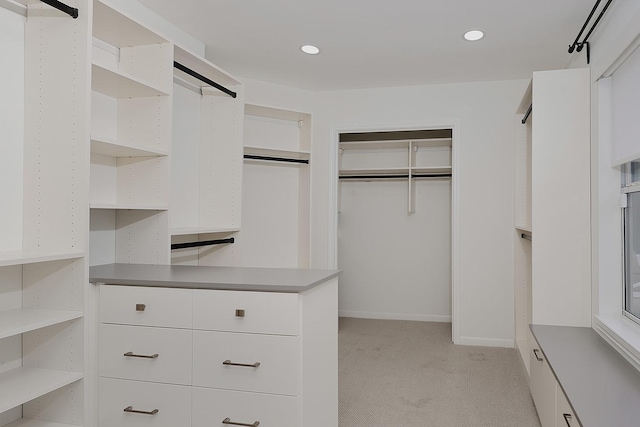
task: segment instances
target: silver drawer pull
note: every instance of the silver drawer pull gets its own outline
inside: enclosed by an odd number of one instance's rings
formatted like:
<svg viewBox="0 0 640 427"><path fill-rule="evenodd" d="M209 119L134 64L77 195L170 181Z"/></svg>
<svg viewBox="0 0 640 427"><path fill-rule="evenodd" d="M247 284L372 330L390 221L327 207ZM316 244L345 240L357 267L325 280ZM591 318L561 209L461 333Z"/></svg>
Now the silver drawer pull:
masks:
<svg viewBox="0 0 640 427"><path fill-rule="evenodd" d="M144 304L136 304L136 311L145 311L146 307L146 305Z"/></svg>
<svg viewBox="0 0 640 427"><path fill-rule="evenodd" d="M141 355L135 354L132 352L128 352L123 354L125 355L123 356L128 357L145 358L150 359L154 359L159 357L159 354L147 355Z"/></svg>
<svg viewBox="0 0 640 427"><path fill-rule="evenodd" d="M159 411L158 409L154 409L151 411L142 411L133 409L133 406L129 406L125 408L124 407L124 412L133 413L143 414L148 415L154 415L158 413Z"/></svg>
<svg viewBox="0 0 640 427"><path fill-rule="evenodd" d="M245 317L245 309L236 309L235 312L235 316L238 317Z"/></svg>
<svg viewBox="0 0 640 427"><path fill-rule="evenodd" d="M248 364L234 363L230 361L232 360L225 360L223 363L223 365L232 366L249 367L253 368L257 368L260 366L260 362L256 362L252 364Z"/></svg>
<svg viewBox="0 0 640 427"><path fill-rule="evenodd" d="M222 422L223 424L240 426L251 427L255 427L259 426L260 422L258 421L253 422L255 423L250 424L234 422L232 422L230 418L225 418Z"/></svg>
<svg viewBox="0 0 640 427"><path fill-rule="evenodd" d="M533 349L533 352L535 356L538 361L542 361L544 360L543 358L539 356L538 351L539 353L539 349Z"/></svg>
<svg viewBox="0 0 640 427"><path fill-rule="evenodd" d="M563 413L563 416L566 423L568 427L571 427L571 415L567 413Z"/></svg>

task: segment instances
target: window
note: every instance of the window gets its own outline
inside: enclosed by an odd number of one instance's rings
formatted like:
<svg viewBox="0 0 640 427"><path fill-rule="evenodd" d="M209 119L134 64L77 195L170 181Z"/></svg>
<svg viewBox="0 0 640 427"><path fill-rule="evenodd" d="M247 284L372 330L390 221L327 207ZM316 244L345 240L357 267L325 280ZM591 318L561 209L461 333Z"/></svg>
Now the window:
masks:
<svg viewBox="0 0 640 427"><path fill-rule="evenodd" d="M636 321L640 323L640 161L635 161L626 164L623 169L623 182L622 193L626 195L627 202L624 210L623 219L624 234L623 238L624 256L624 314Z"/></svg>

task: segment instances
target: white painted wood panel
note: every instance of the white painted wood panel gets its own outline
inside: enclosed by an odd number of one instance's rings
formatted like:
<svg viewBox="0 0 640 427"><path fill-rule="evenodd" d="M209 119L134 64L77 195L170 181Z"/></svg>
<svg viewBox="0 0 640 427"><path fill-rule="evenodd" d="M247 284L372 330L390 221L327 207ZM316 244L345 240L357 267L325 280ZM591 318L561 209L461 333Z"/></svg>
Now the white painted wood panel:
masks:
<svg viewBox="0 0 640 427"><path fill-rule="evenodd" d="M222 421L228 418L233 422L251 425L258 421L260 426L269 427L301 427L300 398L288 396L281 396L253 393L199 388L195 387L193 391L193 426L222 425Z"/></svg>
<svg viewBox="0 0 640 427"><path fill-rule="evenodd" d="M191 385L192 341L192 334L191 330L164 328L101 324L99 331L100 342L99 371L100 376L106 377L186 385ZM130 356L124 354L130 352L134 354ZM137 356L152 356L150 357L135 357Z"/></svg>
<svg viewBox="0 0 640 427"><path fill-rule="evenodd" d="M145 326L151 326L185 328L192 328L192 291L188 289L155 288L131 286L100 286L100 311L99 316L100 322ZM138 311L136 304L145 304L144 311Z"/></svg>
<svg viewBox="0 0 640 427"><path fill-rule="evenodd" d="M544 355L537 344L530 353L530 389L542 427L556 427L556 382L550 367Z"/></svg>
<svg viewBox="0 0 640 427"><path fill-rule="evenodd" d="M168 233L169 228L167 212L148 210L117 210L116 215L116 262L151 264L168 264L170 259L170 237Z"/></svg>
<svg viewBox="0 0 640 427"><path fill-rule="evenodd" d="M532 171L532 227L534 234L532 248L532 303L534 324L572 326L591 326L591 284L590 152L590 73L588 69L565 70L534 73L533 102L535 113L533 124Z"/></svg>
<svg viewBox="0 0 640 427"><path fill-rule="evenodd" d="M300 296L296 293L276 293L233 291L223 291L193 290L193 329L249 333L288 335L298 335L300 331L300 310L299 306ZM236 317L236 310L244 310L244 317Z"/></svg>
<svg viewBox="0 0 640 427"><path fill-rule="evenodd" d="M301 374L300 337L234 333L203 331L193 331L194 346L193 375L193 385L197 386L224 389L296 396L300 394ZM252 365L259 362L257 367L231 366L222 363L228 360L233 363Z"/></svg>
<svg viewBox="0 0 640 427"><path fill-rule="evenodd" d="M136 427L142 425L150 427L164 427L191 426L191 391L189 387L173 385L114 379L102 378L99 381L100 393L98 415L98 422L101 427ZM124 409L130 406L135 410L151 412L157 408L157 413L153 415L125 412Z"/></svg>

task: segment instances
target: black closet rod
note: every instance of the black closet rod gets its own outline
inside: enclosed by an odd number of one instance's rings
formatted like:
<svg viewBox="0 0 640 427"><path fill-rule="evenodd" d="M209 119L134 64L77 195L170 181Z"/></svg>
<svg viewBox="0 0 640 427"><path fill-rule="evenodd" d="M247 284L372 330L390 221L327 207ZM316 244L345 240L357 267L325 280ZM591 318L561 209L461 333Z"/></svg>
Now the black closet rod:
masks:
<svg viewBox="0 0 640 427"><path fill-rule="evenodd" d="M601 1L602 0L597 0L597 1L587 19L584 23L574 42L569 46L568 53L573 53L576 48L579 44L579 40L582 35L588 24L598 7Z"/></svg>
<svg viewBox="0 0 640 427"><path fill-rule="evenodd" d="M73 7L71 7L59 1L55 0L41 0L42 2L51 6L69 15L74 19L78 18L78 9Z"/></svg>
<svg viewBox="0 0 640 427"><path fill-rule="evenodd" d="M303 159L298 159L286 158L266 156L254 155L244 155L245 159L270 161L279 162L295 163L302 164L309 164L309 160Z"/></svg>
<svg viewBox="0 0 640 427"><path fill-rule="evenodd" d="M529 117L532 112L532 103L529 107L522 120L522 124L525 125Z"/></svg>
<svg viewBox="0 0 640 427"><path fill-rule="evenodd" d="M608 0L606 4L594 22L584 38L581 43L579 40L582 34L593 16L601 1L602 0L597 0L597 1L578 35L573 43L569 47L568 52L573 53L574 51L581 52L585 45L587 48L587 64L591 63L590 62L590 45L588 41L589 38L595 29L606 12L608 8L612 2L612 0Z"/></svg>
<svg viewBox="0 0 640 427"><path fill-rule="evenodd" d="M171 250L190 248L197 247L216 245L221 244L225 244L234 243L235 239L233 238L226 238L228 239L211 240L205 241L191 242L175 244L171 244Z"/></svg>
<svg viewBox="0 0 640 427"><path fill-rule="evenodd" d="M608 0L608 1L604 7L600 14L587 34L583 40L578 46L578 53L582 48L582 46L586 43L588 43L588 40L590 36L600 21L607 10L612 1L613 0ZM599 3L600 0L598 0Z"/></svg>
<svg viewBox="0 0 640 427"><path fill-rule="evenodd" d="M177 62L174 60L174 67L192 76L199 80L208 84L225 93L233 98L237 98L237 93L228 89L223 86L204 76Z"/></svg>
<svg viewBox="0 0 640 427"><path fill-rule="evenodd" d="M408 179L410 175L406 174L403 175L402 174L398 175L352 175L340 176L339 179L353 180L364 179ZM414 174L411 178L442 178L451 177L451 174Z"/></svg>

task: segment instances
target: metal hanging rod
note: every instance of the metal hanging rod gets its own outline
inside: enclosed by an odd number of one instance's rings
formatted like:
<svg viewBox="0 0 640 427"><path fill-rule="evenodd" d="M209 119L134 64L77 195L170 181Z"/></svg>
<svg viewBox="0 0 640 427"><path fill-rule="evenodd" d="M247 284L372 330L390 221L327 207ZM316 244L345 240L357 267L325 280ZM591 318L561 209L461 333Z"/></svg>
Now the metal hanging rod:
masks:
<svg viewBox="0 0 640 427"><path fill-rule="evenodd" d="M597 0L594 6L587 19L583 25L575 40L569 47L568 52L570 53L577 52L581 52L586 45L587 51L587 64L591 63L590 62L590 43L587 41L604 15L612 2L612 0L608 0L588 32L584 38L581 43L579 40L587 26L597 9L601 2L601 0Z"/></svg>
<svg viewBox="0 0 640 427"><path fill-rule="evenodd" d="M237 93L225 87L202 75L179 63L174 60L174 67L209 85L225 93L233 98L237 98Z"/></svg>
<svg viewBox="0 0 640 427"><path fill-rule="evenodd" d="M79 15L78 14L78 9L73 7L71 7L57 0L40 0L40 1L53 7L71 16L72 18L77 19Z"/></svg>
<svg viewBox="0 0 640 427"><path fill-rule="evenodd" d="M529 117L532 112L532 103L529 107L522 120L522 124L525 125Z"/></svg>
<svg viewBox="0 0 640 427"><path fill-rule="evenodd" d="M208 246L222 244L229 244L235 242L235 238L229 238L225 239L211 240L205 241L191 242L175 244L171 244L171 250L190 248L197 247Z"/></svg>
<svg viewBox="0 0 640 427"><path fill-rule="evenodd" d="M408 179L410 175L406 174L400 174L398 175L350 175L340 176L339 179L351 180L374 179ZM451 174L415 174L410 176L413 178L444 178L451 177Z"/></svg>
<svg viewBox="0 0 640 427"><path fill-rule="evenodd" d="M527 235L527 234L522 233L520 237L523 239L530 241L532 241L532 236Z"/></svg>
<svg viewBox="0 0 640 427"><path fill-rule="evenodd" d="M297 159L277 157L265 156L255 155L251 155L245 154L244 157L245 159L256 160L272 161L277 162L296 163L301 164L309 164L309 160L305 159Z"/></svg>

